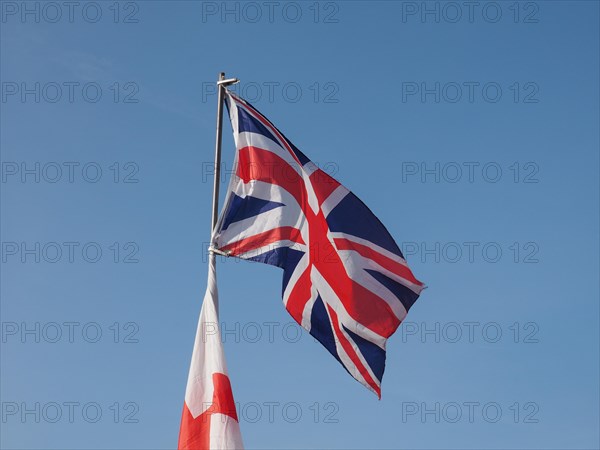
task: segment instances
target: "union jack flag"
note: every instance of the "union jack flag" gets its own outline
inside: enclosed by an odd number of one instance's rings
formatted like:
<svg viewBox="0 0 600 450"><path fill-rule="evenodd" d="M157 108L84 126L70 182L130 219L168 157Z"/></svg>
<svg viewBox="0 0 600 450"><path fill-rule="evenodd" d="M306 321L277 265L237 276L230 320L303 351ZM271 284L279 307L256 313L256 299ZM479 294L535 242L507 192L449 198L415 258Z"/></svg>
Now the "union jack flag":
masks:
<svg viewBox="0 0 600 450"><path fill-rule="evenodd" d="M235 169L216 231L214 245L217 251L227 255L277 266L283 269L283 303L292 317L327 349L355 379L381 397L381 384L385 363L387 338L395 332L424 287L412 274L398 246L381 222L355 195L314 164L267 119L250 104L228 91L226 98L236 146Z"/></svg>

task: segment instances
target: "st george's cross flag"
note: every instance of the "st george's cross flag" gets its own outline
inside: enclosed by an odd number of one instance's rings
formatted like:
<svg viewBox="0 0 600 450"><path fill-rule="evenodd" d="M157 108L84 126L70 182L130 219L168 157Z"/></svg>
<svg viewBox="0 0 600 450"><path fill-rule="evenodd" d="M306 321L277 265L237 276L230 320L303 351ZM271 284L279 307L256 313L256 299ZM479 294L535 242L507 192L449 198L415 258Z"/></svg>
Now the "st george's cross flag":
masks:
<svg viewBox="0 0 600 450"><path fill-rule="evenodd" d="M243 444L233 396L224 356L218 317L218 297L216 280L215 257L210 255L208 283L199 319L188 379L181 422L178 446L178 450L243 449Z"/></svg>
<svg viewBox="0 0 600 450"><path fill-rule="evenodd" d="M231 256L278 266L283 269L283 303L292 317L327 349L355 379L381 397L381 383L385 365L387 339L395 332L424 287L411 272L400 249L382 223L354 194L319 168L299 150L267 119L248 102L228 91L226 99L237 150L234 168L223 210L216 228L215 243L217 250Z"/></svg>

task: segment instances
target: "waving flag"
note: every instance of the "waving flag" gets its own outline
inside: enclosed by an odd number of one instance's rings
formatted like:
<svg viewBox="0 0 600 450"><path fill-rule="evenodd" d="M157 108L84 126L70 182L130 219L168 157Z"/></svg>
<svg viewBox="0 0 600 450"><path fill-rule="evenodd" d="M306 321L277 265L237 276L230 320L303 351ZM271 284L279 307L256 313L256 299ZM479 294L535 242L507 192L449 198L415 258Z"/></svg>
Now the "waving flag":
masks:
<svg viewBox="0 0 600 450"><path fill-rule="evenodd" d="M218 317L218 300L215 264L215 256L210 255L208 284L199 320L187 385L180 429L178 450L243 449L243 445L234 401L225 361L221 339Z"/></svg>
<svg viewBox="0 0 600 450"><path fill-rule="evenodd" d="M399 248L384 226L355 195L315 165L301 152L268 120L246 101L228 91L227 102L236 145L235 172L231 180L225 205L217 227L216 248L227 255L274 265L283 269L283 303L293 318L323 344L354 378L381 397L381 382L384 371L386 340L398 327L424 287L412 274Z"/></svg>

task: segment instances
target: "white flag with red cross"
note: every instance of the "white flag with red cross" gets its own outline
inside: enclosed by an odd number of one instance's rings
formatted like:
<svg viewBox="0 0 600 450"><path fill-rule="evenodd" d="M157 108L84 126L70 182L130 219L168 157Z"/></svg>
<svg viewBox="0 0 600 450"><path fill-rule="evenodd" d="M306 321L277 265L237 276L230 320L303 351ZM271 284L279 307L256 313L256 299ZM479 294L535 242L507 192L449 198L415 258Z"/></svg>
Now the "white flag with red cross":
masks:
<svg viewBox="0 0 600 450"><path fill-rule="evenodd" d="M209 265L208 283L199 320L187 385L179 437L178 449L183 450L231 449L244 449L237 415L224 355L218 318L218 296L216 279L215 258L211 255Z"/></svg>

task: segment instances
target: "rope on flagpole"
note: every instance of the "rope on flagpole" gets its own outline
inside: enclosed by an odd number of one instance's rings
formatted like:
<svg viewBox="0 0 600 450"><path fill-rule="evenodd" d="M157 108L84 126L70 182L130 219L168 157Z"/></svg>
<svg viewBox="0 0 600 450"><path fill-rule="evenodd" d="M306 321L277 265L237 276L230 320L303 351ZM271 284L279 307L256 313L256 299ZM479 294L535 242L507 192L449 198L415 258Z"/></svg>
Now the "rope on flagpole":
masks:
<svg viewBox="0 0 600 450"><path fill-rule="evenodd" d="M208 248L209 252L215 254L228 257L231 253L231 250L226 251L222 251L212 246Z"/></svg>

